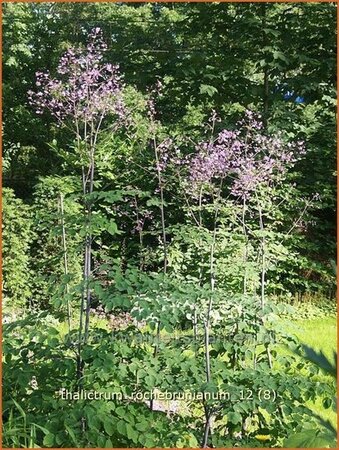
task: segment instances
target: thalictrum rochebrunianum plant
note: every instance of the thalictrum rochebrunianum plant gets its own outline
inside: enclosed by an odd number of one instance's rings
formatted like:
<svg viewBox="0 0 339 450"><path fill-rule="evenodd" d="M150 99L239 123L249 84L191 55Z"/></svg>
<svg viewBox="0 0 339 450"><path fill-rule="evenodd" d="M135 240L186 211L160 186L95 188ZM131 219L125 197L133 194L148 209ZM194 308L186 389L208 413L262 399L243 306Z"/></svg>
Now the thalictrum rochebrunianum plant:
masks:
<svg viewBox="0 0 339 450"><path fill-rule="evenodd" d="M189 208L190 216L203 234L206 227L210 232L209 259L207 270L210 286L210 295L207 301L202 319L204 330L206 383L210 384L213 377L210 358L210 332L214 306L213 300L217 277L223 274L217 274L216 266L217 238L221 227L222 211L227 202L232 202L235 211L239 211L238 218L242 226L244 242L243 268L243 295L248 293L246 268L247 264L249 239L255 237L257 242L257 253L260 270L260 307L264 311L265 301L266 254L265 213L272 213L276 205L272 202L270 211L265 211L266 197L271 196L286 179L287 173L305 153L303 142L287 143L281 134L270 136L264 133L262 121L250 111L246 111L246 115L235 130L221 130L215 135L215 127L220 120L214 112L210 120L210 138L197 144L193 153L181 159L176 156L174 162L178 167L177 172L182 182L184 193ZM207 446L214 410L205 404L205 427L202 446ZM257 215L258 231L253 230L253 226L247 221L249 215L253 219ZM272 366L271 355L267 345L267 356L270 368ZM203 279L200 272L199 281Z"/></svg>
<svg viewBox="0 0 339 450"><path fill-rule="evenodd" d="M83 362L81 356L81 343L88 340L91 297L90 281L92 274L92 242L91 221L93 201L93 193L95 177L96 150L101 133L105 127L105 119L112 116L115 120L109 122L112 132L116 131L126 119L126 109L122 98L123 82L118 66L103 62L107 46L103 40L101 28L94 28L89 35L89 40L86 47L70 48L60 59L55 76L47 72L36 72L36 91L29 91L30 102L35 107L38 114L48 112L57 120L59 127L64 127L72 133L74 140L74 147L81 163L81 170L84 212L87 231L85 232L84 250L82 299L81 298L77 366L77 372L79 381L83 374Z"/></svg>
<svg viewBox="0 0 339 450"><path fill-rule="evenodd" d="M175 442L181 445L224 446L238 429L249 435L248 422L256 430L265 422L264 409L270 416L270 426L281 429L286 401L298 417L303 413L299 406L304 399L305 385L299 385L295 395L291 393L296 381L290 375L274 376L266 373L272 368L272 352L263 337L272 312L265 299L265 290L271 230L274 225L274 212L280 203L279 189L287 180L288 172L305 152L302 142L286 143L282 135L269 136L258 119L250 110L234 130L217 130L219 119L214 112L209 122L210 138L196 144L193 153L182 157L179 149L158 122L152 97L148 104L148 142L152 150L153 167L147 167L159 198L140 206L134 189L134 206L137 211L137 229L140 239L140 260L138 269L131 267L108 271L105 289L100 289L101 300L107 310L122 306L130 309L135 318L153 324L159 339L162 326L171 333L179 320L192 317L196 345L200 323L203 330L203 347L194 346L195 352L186 352L172 344L165 346L156 340L155 345L121 344L117 338L112 346L106 331L100 330L100 344L87 354L84 350L89 349L89 318L93 294L93 258L95 168L101 136L109 130L113 133L131 121L123 100L124 85L118 67L104 62L105 47L100 29L96 28L91 32L88 46L69 49L61 59L55 75L37 72L37 90L28 94L39 115L48 111L72 138L71 146L78 156L81 175L84 213L84 254L79 327L76 347L78 388L83 388L84 360L88 361L86 382L94 386L116 386L116 382L126 390L145 391L157 387L171 391L177 389L210 392L217 389L239 391L251 386L269 385L279 393L276 402L247 399L240 404L213 402L204 398L188 419L178 416L174 419L178 428ZM163 436L156 427L151 441L143 435L159 417L154 409L147 416L144 401L136 405L131 402L104 416L104 430L110 436L114 435L118 443L150 446L171 444L170 421L162 420ZM193 243L198 261L196 283L175 276L170 256L172 243L175 239L175 228L168 228L165 196L174 184L188 211L189 232L198 239ZM225 223L232 234L235 225L243 243L241 259L241 289L226 290L223 284L224 273L220 270L221 240L227 241ZM159 210L161 231L156 230L162 253L160 273L150 273L142 256L145 219L154 213L146 208L154 206ZM249 358L246 348L249 343L237 344L236 338L241 337L245 331L257 338ZM88 442L92 417L87 416L88 428L81 426L79 443ZM212 331L223 332L227 339L211 344ZM257 266L255 283L248 269L251 263ZM83 416L82 412L74 418L77 429ZM104 360L110 369L96 370ZM287 400L283 396L286 392L292 397ZM234 217L229 225L230 210ZM112 446L109 439L104 445ZM192 244L185 242L184 249Z"/></svg>

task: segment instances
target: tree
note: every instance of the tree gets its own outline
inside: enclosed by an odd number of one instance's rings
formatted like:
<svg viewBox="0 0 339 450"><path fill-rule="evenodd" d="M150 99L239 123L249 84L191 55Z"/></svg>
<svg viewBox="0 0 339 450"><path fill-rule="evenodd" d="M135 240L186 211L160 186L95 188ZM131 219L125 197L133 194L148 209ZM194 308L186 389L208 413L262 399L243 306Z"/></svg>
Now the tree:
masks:
<svg viewBox="0 0 339 450"><path fill-rule="evenodd" d="M27 308L31 295L31 288L32 274L30 269L29 256L31 243L34 233L32 226L32 213L30 207L24 204L20 198L17 198L12 190L8 188L3 188L3 209L2 213L3 229L2 233L3 243L3 256L4 260L3 273L3 288L5 304L5 308Z"/></svg>

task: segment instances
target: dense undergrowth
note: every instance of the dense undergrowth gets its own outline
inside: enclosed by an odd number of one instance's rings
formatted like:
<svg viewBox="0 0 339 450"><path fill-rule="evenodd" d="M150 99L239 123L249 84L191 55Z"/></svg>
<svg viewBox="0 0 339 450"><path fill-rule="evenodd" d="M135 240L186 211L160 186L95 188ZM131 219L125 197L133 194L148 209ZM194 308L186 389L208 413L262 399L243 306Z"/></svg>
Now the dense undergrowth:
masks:
<svg viewBox="0 0 339 450"><path fill-rule="evenodd" d="M310 49L327 49L328 64L335 76L329 30L335 4L282 5L278 4L163 5L69 4L5 5L5 26L5 49L5 96L9 105L5 112L5 182L3 193L4 321L3 439L5 447L107 447L217 447L335 447L334 327L335 253L333 209L335 202L333 150L335 137L334 82ZM132 50L141 35L145 46L154 33L148 23L153 18L169 36L169 62ZM185 40L220 56L201 66L199 58L187 61ZM119 23L131 19L132 33L125 50L133 59L115 52L126 38L124 29L111 24L112 12ZM239 49L239 58L225 58L218 41L225 38L222 48ZM240 43L230 31L238 27L253 37ZM203 19L205 8L213 12L208 31ZM291 14L289 41L285 43L286 19ZM135 72L151 75L136 81ZM23 82L18 92L13 88L18 78ZM196 24L202 25L202 34L196 35ZM82 18L75 26L70 16ZM284 55L289 44L291 61ZM299 13L307 18L301 27ZM13 120L13 132L6 126Z"/></svg>
<svg viewBox="0 0 339 450"><path fill-rule="evenodd" d="M67 332L67 324L46 313L37 313L5 325L4 370L6 375L5 380L4 416L7 420L4 429L4 444L9 447L38 446L86 447L96 445L101 447L132 446L198 446L202 438L204 403L202 399L156 399L155 411L150 411L149 404L141 394L149 391L166 392L228 392L232 398L211 401L215 412L213 427L213 445L230 447L238 445L256 447L282 446L284 442L302 422L313 423L312 410L333 424L336 415L332 412L335 383L319 372L319 367L304 361L301 357L293 356L297 340L286 337L270 348L276 360L273 368L269 369L263 345L257 344L257 364L253 368L253 344L244 341L240 330L229 339L231 324L222 331L224 338L217 334L210 348L214 359L213 368L215 382L207 386L204 379L203 336L201 332L196 340L190 331L177 329L169 333L162 331L159 338L144 324L123 323L113 330L109 319L94 319L93 332L84 350L84 358L88 367L82 386L83 391L107 393L107 400L61 398L59 389L76 392L75 354L72 345L72 338ZM323 330L317 346L331 359L335 346L334 319L322 318ZM294 322L302 342L313 345L313 334L320 331L316 318ZM90 424L87 432L82 429L81 416ZM320 437L317 442L323 446L332 445L329 441ZM158 342L158 357L153 357L154 342ZM117 394L117 398L108 397L113 392ZM292 351L285 351L286 342ZM131 398L140 394L139 399Z"/></svg>

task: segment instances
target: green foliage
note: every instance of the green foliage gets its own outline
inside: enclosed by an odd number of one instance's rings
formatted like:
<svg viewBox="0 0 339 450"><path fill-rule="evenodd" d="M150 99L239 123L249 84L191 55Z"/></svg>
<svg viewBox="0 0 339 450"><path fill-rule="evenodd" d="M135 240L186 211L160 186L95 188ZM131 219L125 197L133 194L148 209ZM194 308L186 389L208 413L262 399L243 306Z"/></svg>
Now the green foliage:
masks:
<svg viewBox="0 0 339 450"><path fill-rule="evenodd" d="M158 358L152 352L155 334L134 325L123 331L109 332L99 328L92 330L88 343L83 350L87 369L83 389L88 392L95 391L107 396L106 400L73 399L57 392L60 388L76 394L75 362L73 349L78 335L72 332L71 339L60 333L58 321L45 313L32 315L4 326L4 413L5 425L4 444L8 446L22 446L28 437L21 431L14 436L14 430L26 430L26 435L34 428L34 443L46 447L65 446L83 447L105 445L124 447L137 446L148 447L164 445L170 447L197 446L200 442L204 400L199 399L175 402L158 402L157 410L151 411L141 396L156 388L163 392L192 393L203 392L208 393L227 392L231 396L225 400L206 400L212 405L216 413L213 437L213 445L235 445L238 441L237 434L242 430L241 443L255 447L263 445L256 437L267 430L270 436L269 445L281 443L283 438L287 437L309 411L304 405L306 399L319 397L325 388L311 380L318 371L305 377L301 374L301 366L293 356L284 358L284 366L289 368L283 375L280 368L270 371L260 335L265 330L259 323L252 325L257 312L252 298L245 302L238 298L230 306L229 316L234 320L219 321L212 345L214 381L208 386L205 381L203 357L200 344L189 334L161 333ZM271 330L269 342L281 342L281 338L275 337ZM256 366L253 368L253 349L256 354ZM272 325L277 321L272 311ZM254 331L257 341L250 339ZM116 393L117 397L109 397L110 393ZM174 412L164 414L171 407ZM239 327L234 334L234 323ZM236 319L240 312L241 320Z"/></svg>
<svg viewBox="0 0 339 450"><path fill-rule="evenodd" d="M328 447L334 445L334 426L311 412L310 402L319 401L328 411L334 403L332 382L321 378L321 369L333 375L334 368L324 355L306 347L307 359L300 357L303 348L283 320L333 314L333 307L308 307L306 300L312 296L333 298L335 290L335 216L335 15L335 3L139 3L5 3L3 28L4 160L3 238L5 313L13 316L4 325L4 363L3 435L5 447L145 448L202 446L208 420L207 447ZM60 53L74 43L85 44L91 27L101 27L108 45L107 62L119 64L126 80L122 95L129 114L125 130L117 129L108 117L96 141L94 189L90 195L82 192L81 171L88 163L69 129L57 126L44 116L36 116L26 100L37 70L55 72ZM304 140L307 154L278 186L261 186L247 203L229 195L229 180L218 190L215 178L204 192L201 204L190 196L184 165L172 163L178 155L185 159L195 152L197 142L212 140L222 128L232 129L247 109L262 113L265 135L284 131L288 141ZM62 398L61 388L73 393L81 391L119 394L113 400ZM180 400L145 399L150 392L208 395ZM156 157L159 145L172 139L167 162L159 175ZM151 91L159 79L162 84L153 115L150 110ZM84 305L90 306L88 337L78 324L84 322ZM215 109L223 119L214 123L207 120ZM295 298L303 305L293 310L285 306ZM227 393L227 399L211 398L222 391ZM24 308L29 309L20 319L16 317Z"/></svg>
<svg viewBox="0 0 339 450"><path fill-rule="evenodd" d="M301 429L299 427L298 432L294 434L284 441L284 447L304 448L302 447L311 448L315 447L332 448L336 448L337 444L337 432L333 425L327 420L325 420L317 414L310 412L313 423L308 424ZM335 379L337 375L337 354L334 353L333 361L330 361L322 352L317 352L307 345L303 345L302 348L304 354L304 358L318 366L323 371ZM325 398L323 402L324 407L328 408L332 406L336 412L336 398Z"/></svg>
<svg viewBox="0 0 339 450"><path fill-rule="evenodd" d="M78 187L74 177L54 177L43 177L35 187L33 209L33 225L36 232L31 248L31 264L35 274L32 286L34 303L40 308L48 308L51 304L58 309L62 305L62 300L65 296L65 284L76 286L81 280L81 262L80 257L82 245L79 233L82 224L79 216L81 205L75 193ZM62 242L62 222L64 226L66 241L67 274L65 274L64 259L64 252ZM61 195L62 199L64 214L61 213Z"/></svg>
<svg viewBox="0 0 339 450"><path fill-rule="evenodd" d="M274 269L272 290L303 292L321 290L325 296L333 296L334 290L329 261L335 257L334 239L335 219L333 212L335 205L335 89L335 4L243 4L139 5L111 4L48 5L10 4L4 6L4 182L22 196L30 195L39 176L60 174L62 167L69 173L69 169L60 153L45 144L56 138L60 148L69 146L70 135L35 115L27 104L27 91L32 85L35 71L45 67L53 71L61 51L78 40L85 43L89 20L102 28L109 45L108 60L120 63L128 84L125 97L137 125L129 135L132 142L126 145L127 139L106 139L102 142L98 168L104 186L112 181L121 186L132 182L145 191L155 189L147 172L146 154L148 125L142 114L145 109L143 93L159 79L163 80L164 90L158 101L163 123L175 137L188 133L192 140L198 141L204 132L201 126L213 107L224 114L222 126L233 124L248 107L265 113L269 129L274 132L279 129L287 130L290 140L304 139L309 156L300 166L297 196L310 196L317 192L321 194L321 204L309 211L309 218L302 234L288 244L291 257ZM135 253L135 241L128 238L129 253ZM304 103L294 103L296 96L304 97ZM283 99L286 92L294 92L290 100ZM170 222L177 216L173 207ZM239 33L247 36L239 43ZM268 86L263 86L266 73ZM290 281L286 282L286 274L290 274ZM283 213L291 215L288 207ZM131 156L137 165L131 165Z"/></svg>
<svg viewBox="0 0 339 450"><path fill-rule="evenodd" d="M164 443L169 446L181 441L181 446L194 442L193 435L184 432L188 421L176 419L170 420L162 412L151 412L144 402L132 402L122 403L118 400L88 402L84 400L72 401L63 398L55 391L64 388L74 393L74 360L72 349L56 328L48 325L50 318L44 313L6 326L4 331L7 338L11 337L4 348L6 377L5 382L4 416L6 421L5 445L12 446L13 421L12 396L20 399L20 405L16 402L20 413L24 412L24 425L26 430L34 426L35 422L44 422L44 428L40 427L36 428L39 445L50 447L64 445L69 441L72 446L83 447L93 445L102 447L116 445L122 446L139 445L150 447ZM148 379L151 372L143 379L139 370L139 382L135 375L136 370L147 365L147 359L152 358L143 348L135 353L136 348L130 348L104 331L97 333L95 343L84 348L84 358L90 369L86 376L85 389L106 393L115 392L119 394L130 395L134 392L153 387L153 381ZM16 337L18 327L25 327L25 337ZM58 362L56 371L50 369ZM36 384L32 385L33 376ZM20 433L17 438L22 438Z"/></svg>
<svg viewBox="0 0 339 450"><path fill-rule="evenodd" d="M30 207L23 202L20 198L17 198L12 190L8 188L3 188L3 209L2 213L3 229L2 233L3 243L3 256L4 260L3 273L3 289L5 304L5 310L9 307L25 308L31 296L31 291L32 273L29 258L29 252L34 234L33 230L32 215Z"/></svg>
<svg viewBox="0 0 339 450"><path fill-rule="evenodd" d="M322 351L321 352L317 352L313 349L312 348L305 345L304 344L302 348L305 354L305 358L310 361L319 366L324 372L329 374L330 375L335 378L337 375L337 366L336 368L337 355L338 354L334 353L333 358L333 362L332 362L326 357Z"/></svg>

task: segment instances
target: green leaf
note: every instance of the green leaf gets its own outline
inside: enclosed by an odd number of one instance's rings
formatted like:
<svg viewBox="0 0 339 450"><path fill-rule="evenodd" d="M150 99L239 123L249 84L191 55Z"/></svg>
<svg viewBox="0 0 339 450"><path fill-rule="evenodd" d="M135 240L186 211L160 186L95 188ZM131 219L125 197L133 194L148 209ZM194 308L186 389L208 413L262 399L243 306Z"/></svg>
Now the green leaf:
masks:
<svg viewBox="0 0 339 450"><path fill-rule="evenodd" d="M46 435L43 440L43 445L46 447L52 447L54 445L55 439L55 435L51 433L50 433Z"/></svg>
<svg viewBox="0 0 339 450"><path fill-rule="evenodd" d="M145 431L147 430L149 426L147 422L145 420L144 422L140 422L136 424L136 428L140 431Z"/></svg>
<svg viewBox="0 0 339 450"><path fill-rule="evenodd" d="M192 448L198 448L199 446L199 444L195 436L193 435L192 434L189 438L189 447Z"/></svg>
<svg viewBox="0 0 339 450"><path fill-rule="evenodd" d="M273 54L274 59L279 59L287 63L289 62L289 61L285 55L281 52L277 51L274 51Z"/></svg>
<svg viewBox="0 0 339 450"><path fill-rule="evenodd" d="M76 438L74 431L66 424L64 424L65 428L70 436L75 446L78 447L79 445L79 444Z"/></svg>
<svg viewBox="0 0 339 450"><path fill-rule="evenodd" d="M150 448L155 446L155 440L153 436L147 436L146 440L144 445L145 445L146 448Z"/></svg>
<svg viewBox="0 0 339 450"><path fill-rule="evenodd" d="M284 448L325 448L333 445L333 436L329 433L326 432L322 433L315 430L307 430L295 434L290 437L284 441Z"/></svg>
<svg viewBox="0 0 339 450"><path fill-rule="evenodd" d="M113 448L113 444L111 440L109 439L107 439L105 443L105 448Z"/></svg>
<svg viewBox="0 0 339 450"><path fill-rule="evenodd" d="M139 442L138 441L138 434L136 430L134 429L130 423L127 423L126 425L127 437L133 441L135 443Z"/></svg>
<svg viewBox="0 0 339 450"><path fill-rule="evenodd" d="M114 433L115 427L113 421L108 418L106 418L103 423L103 426L106 433L110 436L112 436Z"/></svg>
<svg viewBox="0 0 339 450"><path fill-rule="evenodd" d="M126 424L123 420L119 420L117 424L117 431L122 435L126 435Z"/></svg>
<svg viewBox="0 0 339 450"><path fill-rule="evenodd" d="M115 413L120 417L124 417L125 415L125 408L124 408L121 406L120 406L116 408Z"/></svg>
<svg viewBox="0 0 339 450"><path fill-rule="evenodd" d="M331 398L325 398L323 401L323 407L326 409L330 408L333 402Z"/></svg>
<svg viewBox="0 0 339 450"><path fill-rule="evenodd" d="M227 418L229 422L236 425L240 423L241 423L242 419L241 415L239 413L235 412L231 412L227 414Z"/></svg>
<svg viewBox="0 0 339 450"><path fill-rule="evenodd" d="M118 228L116 223L111 221L107 226L106 231L112 235L114 235L118 234Z"/></svg>
<svg viewBox="0 0 339 450"><path fill-rule="evenodd" d="M200 93L202 94L206 94L211 97L216 93L218 92L218 89L213 86L209 85L202 84L201 86L200 84Z"/></svg>
<svg viewBox="0 0 339 450"><path fill-rule="evenodd" d="M148 200L147 199L146 205L149 206L161 206L161 200L157 198L152 198Z"/></svg>

